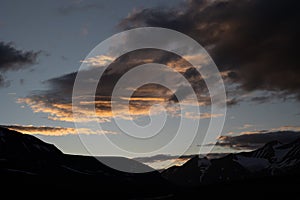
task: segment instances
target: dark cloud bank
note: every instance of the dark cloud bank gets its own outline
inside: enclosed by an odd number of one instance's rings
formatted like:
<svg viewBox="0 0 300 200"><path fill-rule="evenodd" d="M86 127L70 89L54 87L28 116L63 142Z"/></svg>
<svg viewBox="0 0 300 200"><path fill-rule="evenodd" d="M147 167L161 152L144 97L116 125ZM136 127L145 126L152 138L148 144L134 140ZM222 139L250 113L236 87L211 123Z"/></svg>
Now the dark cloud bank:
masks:
<svg viewBox="0 0 300 200"><path fill-rule="evenodd" d="M249 100L259 103L264 103L274 99L285 100L289 98L300 100L300 74L299 61L297 53L299 41L298 37L299 31L297 23L300 13L298 9L299 5L298 1L263 0L232 0L226 1L190 0L176 6L171 9L159 8L144 9L132 12L129 16L121 21L119 26L122 30L136 27L151 26L170 28L184 33L192 37L206 48L216 63L224 78L233 87L232 91L227 90L228 94L234 97L228 100L228 105L236 105L240 100L239 95L252 91L262 91L262 96L252 96ZM102 87L97 92L96 100L105 102L109 100L114 85L123 74L134 66L147 63L144 59L155 58L151 62L161 63L176 62L180 65L188 65L178 58L164 53L150 50L147 51L137 51L123 56L115 61L109 68L102 78ZM57 104L70 105L72 90L76 72L45 81L49 85L49 89L45 91L37 91L27 97L31 105L43 102L43 106L50 108ZM138 97L145 96L162 97L171 102L176 102L175 96L166 92L166 88L151 85L134 94ZM195 79L196 75L192 68L187 67L183 75L191 82L197 94L208 92L202 79ZM211 99L199 95L198 99L208 105ZM98 108L104 110L110 109L106 105L100 103ZM61 105L58 109L64 112L72 112ZM31 57L35 55L30 52Z"/></svg>
<svg viewBox="0 0 300 200"><path fill-rule="evenodd" d="M248 134L244 134L236 136L224 136L220 137L219 142L216 144L220 146L230 147L236 149L254 149L258 148L271 141L278 141L282 143L288 143L298 139L300 139L300 132L296 131L276 131L272 132L264 131L259 131L259 132Z"/></svg>
<svg viewBox="0 0 300 200"><path fill-rule="evenodd" d="M5 77L3 74L8 71L18 71L18 70L26 68L33 64L36 64L38 55L41 53L39 52L29 51L25 51L19 50L14 47L12 43L8 43L0 42L0 87L6 86L10 84L9 83L6 79L5 81Z"/></svg>
<svg viewBox="0 0 300 200"><path fill-rule="evenodd" d="M300 100L300 71L298 55L299 35L299 29L298 22L300 18L299 6L300 2L290 0L286 1L278 0L237 0L221 1L199 0L190 0L171 9L157 8L145 9L131 13L127 18L121 21L120 26L125 29L137 27L148 26L163 27L173 29L184 33L195 39L207 49L221 71L229 71L228 78L233 82L239 83L241 88L247 91L260 90L276 91L278 94L293 95Z"/></svg>

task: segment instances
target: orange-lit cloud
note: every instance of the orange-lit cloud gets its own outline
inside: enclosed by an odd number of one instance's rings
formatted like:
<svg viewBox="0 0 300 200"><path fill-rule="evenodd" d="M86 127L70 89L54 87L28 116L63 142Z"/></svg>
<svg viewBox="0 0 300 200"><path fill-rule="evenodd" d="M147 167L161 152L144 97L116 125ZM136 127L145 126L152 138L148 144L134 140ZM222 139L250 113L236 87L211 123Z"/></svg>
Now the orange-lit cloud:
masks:
<svg viewBox="0 0 300 200"><path fill-rule="evenodd" d="M91 67L81 72L86 78L81 82L79 90L81 94L77 97L72 96L74 82L77 75L76 72L68 74L45 81L49 88L43 91L38 91L26 97L18 99L18 103L25 104L29 106L33 111L47 114L50 120L73 122L86 122L95 121L100 123L109 121L114 117L130 120L134 118L158 114L162 112L162 109L152 105L159 104L164 107L166 111L177 117L186 117L191 119L202 118L218 117L218 115L211 115L208 113L204 113L199 116L195 116L190 112L183 116L176 115L181 106L205 106L211 103L206 85L200 74L184 59L174 54L167 53L161 50L155 50L149 49L145 51L136 51L133 53L126 54L115 60L113 56L103 55L92 57L82 61L86 65ZM137 89L130 88L130 80L128 85L122 85L124 91L133 91L132 97L125 97L121 95L112 98L112 92L119 79L127 72L136 66L148 63L159 63L167 65L180 73L190 82L189 86L180 83L174 78L164 75L164 71L156 77L160 80L168 80L168 83L179 86L175 94L168 88L157 84L147 84L142 86ZM98 74L102 70L104 66L112 61L109 66L103 73L94 98L88 93L86 93L97 80L87 78L94 74ZM186 55L187 59L198 60L204 64L207 62L207 57L203 54L199 55ZM193 88L199 100L189 100ZM72 106L72 98L79 99L78 104ZM178 103L177 95L181 96L182 100ZM140 79L149 76L146 72ZM188 91L186 87L191 88ZM112 104L114 108L112 113ZM180 106L175 105L180 103Z"/></svg>
<svg viewBox="0 0 300 200"><path fill-rule="evenodd" d="M115 105L112 113L111 102L107 101L82 101L75 110L77 111L73 113L72 104L70 103L55 103L49 104L42 100L37 100L29 98L23 98L18 100L18 103L24 103L30 106L34 112L48 113L48 119L58 121L75 122L73 121L82 122L87 122L92 121L103 122L110 121L112 117L117 117L125 119L131 119L135 117L148 116L151 106L155 104L162 104L168 110L167 104L163 98L149 98L137 97L130 99L130 104L126 104L127 101L121 101ZM156 114L160 112L160 110L155 110L154 107L151 110L152 114ZM97 112L94 112L94 104ZM74 115L77 115L75 120Z"/></svg>
<svg viewBox="0 0 300 200"><path fill-rule="evenodd" d="M200 115L195 115L195 113L193 112L185 112L183 116L184 117L190 119L209 119L213 118L222 117L223 115L224 114L220 114L204 113L200 113Z"/></svg>
<svg viewBox="0 0 300 200"><path fill-rule="evenodd" d="M296 126L286 125L288 126L283 126L276 128L270 129L273 131L300 131L300 126Z"/></svg>
<svg viewBox="0 0 300 200"><path fill-rule="evenodd" d="M95 67L101 67L105 66L115 60L115 58L110 56L102 55L98 55L100 56L91 57L85 60L83 60L80 62L87 64L88 66Z"/></svg>
<svg viewBox="0 0 300 200"><path fill-rule="evenodd" d="M174 165L178 166L182 165L194 156L195 155L188 155L182 156L176 155L158 154L160 155L157 155L149 157L143 157L133 158L138 161L146 164L154 168L155 169L162 169L166 167L166 166L170 167L169 165L173 166Z"/></svg>
<svg viewBox="0 0 300 200"><path fill-rule="evenodd" d="M184 118L197 120L198 119L207 119L220 117L224 116L221 114L205 112L198 115L194 112L187 112L183 111L181 114L180 109L184 109L185 107L196 106L202 106L206 104L195 103L197 104L187 101L183 101L179 107L176 103L170 103L166 98L162 97L133 97L131 98L121 97L119 102L115 103L112 111L111 101L100 100L92 101L86 101L84 100L80 102L80 105L75 105L78 107L72 109L72 103L49 103L42 100L38 100L30 98L22 98L18 100L18 103L24 103L30 106L33 111L48 114L48 119L57 121L74 122L86 122L95 121L100 123L110 121L114 117L130 120L140 117L159 114L164 110L160 109L163 107L170 115L174 117L184 117ZM162 107L152 106L158 104L162 106ZM94 111L94 105L96 109ZM76 119L73 117L76 116Z"/></svg>
<svg viewBox="0 0 300 200"><path fill-rule="evenodd" d="M87 128L80 128L74 129L76 128L55 127L43 126L23 125L3 125L2 127L21 132L25 134L36 134L41 135L56 136L60 136L76 134L88 134L86 135L93 134L115 134L115 132L103 130L96 130L98 131L91 130Z"/></svg>
<svg viewBox="0 0 300 200"><path fill-rule="evenodd" d="M254 125L250 124L245 124L241 127L236 128L241 130L245 129L248 129L254 127Z"/></svg>
<svg viewBox="0 0 300 200"><path fill-rule="evenodd" d="M190 158L172 158L174 159L163 160L159 160L151 162L147 162L143 163L155 169L162 170L160 169L165 169L167 167L176 166L180 166L187 162Z"/></svg>

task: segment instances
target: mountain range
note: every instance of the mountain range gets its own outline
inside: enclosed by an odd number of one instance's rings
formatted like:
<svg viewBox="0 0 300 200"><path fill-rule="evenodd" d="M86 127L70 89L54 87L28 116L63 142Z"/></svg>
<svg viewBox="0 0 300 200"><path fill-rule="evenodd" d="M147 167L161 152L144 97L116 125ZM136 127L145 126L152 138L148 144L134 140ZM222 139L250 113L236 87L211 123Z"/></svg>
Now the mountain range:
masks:
<svg viewBox="0 0 300 200"><path fill-rule="evenodd" d="M174 166L163 171L161 175L169 180L185 185L195 186L203 184L224 183L241 180L246 180L264 177L277 177L291 174L296 175L300 175L300 139L287 144L283 144L278 141L272 141L266 144L262 147L254 151L231 154L216 159L200 158L196 156L188 161L182 166Z"/></svg>
<svg viewBox="0 0 300 200"><path fill-rule="evenodd" d="M46 143L31 135L21 133L0 127L0 174L2 191L28 191L43 192L47 194L56 193L72 194L83 193L99 193L108 195L112 198L116 197L124 199L169 199L206 194L215 195L220 194L227 195L237 192L247 192L251 195L261 192L265 194L283 193L290 194L297 192L300 185L300 139L284 145L278 141L271 141L255 151L229 154L220 158L210 159L203 157L195 156L181 166L173 166L160 172L156 171L141 174L121 172L110 168L100 162L96 158L89 156L71 155L63 153L53 145ZM149 167L141 163L130 159L118 157L106 157L106 159L113 159L133 167Z"/></svg>

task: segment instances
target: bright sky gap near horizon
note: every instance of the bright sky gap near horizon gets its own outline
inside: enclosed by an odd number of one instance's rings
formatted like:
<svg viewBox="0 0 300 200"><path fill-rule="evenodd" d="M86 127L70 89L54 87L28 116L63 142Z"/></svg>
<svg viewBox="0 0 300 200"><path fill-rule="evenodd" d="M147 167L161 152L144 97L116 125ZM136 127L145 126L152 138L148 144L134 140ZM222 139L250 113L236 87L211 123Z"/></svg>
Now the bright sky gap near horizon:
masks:
<svg viewBox="0 0 300 200"><path fill-rule="evenodd" d="M299 65L296 42L299 41L296 28L299 15L293 2L250 0L208 1L167 1L163 0L143 1L88 1L80 0L46 1L29 0L25 1L0 1L0 79L1 109L0 124L25 133L35 134L44 141L53 143L64 152L75 154L87 154L76 134L74 124L68 117L69 105L60 94L69 94L74 72L78 69L86 55L99 43L114 34L132 28L147 26L162 27L173 29L188 35L204 46L216 63L224 79L228 97L228 107L225 125L222 134L223 138L247 135L247 140L251 143L251 135L260 135L276 133L279 138L280 131L293 131L298 134L300 127L299 119L300 115L299 99L300 99ZM104 119L102 123L106 130L100 131L81 129L81 133L92 139L104 137L103 134L118 134L118 130L111 127ZM217 145L212 153L220 153L240 150L226 145ZM135 53L142 58L153 55L158 62L161 55L153 51ZM175 118L170 124L165 134L172 134L178 122ZM197 152L199 145L196 139L187 153L192 154ZM184 61L178 61L175 66L179 70L186 70ZM148 87L144 91L166 92L162 89ZM99 152L99 155L114 155L114 152ZM140 117L137 122L144 124L147 118ZM207 117L203 116L203 126L208 123ZM165 154L176 155L176 149L172 152L165 152ZM207 109L203 99L204 114ZM135 112L144 111L138 107ZM239 146L238 142L234 145Z"/></svg>

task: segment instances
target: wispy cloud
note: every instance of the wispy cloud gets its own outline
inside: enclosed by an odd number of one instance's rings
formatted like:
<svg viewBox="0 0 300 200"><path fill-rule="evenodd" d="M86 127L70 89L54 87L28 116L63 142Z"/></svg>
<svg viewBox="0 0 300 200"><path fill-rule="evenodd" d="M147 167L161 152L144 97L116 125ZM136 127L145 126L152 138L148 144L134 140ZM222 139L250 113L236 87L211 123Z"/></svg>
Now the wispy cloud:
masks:
<svg viewBox="0 0 300 200"><path fill-rule="evenodd" d="M242 130L252 128L255 126L252 124L245 124L241 127L239 127L236 129Z"/></svg>
<svg viewBox="0 0 300 200"><path fill-rule="evenodd" d="M116 133L112 131L100 130L92 130L85 128L80 128L74 129L76 128L55 127L43 126L23 125L1 125L1 127L4 127L13 130L21 132L25 134L31 134L53 136L60 136L78 134L114 134Z"/></svg>
<svg viewBox="0 0 300 200"><path fill-rule="evenodd" d="M276 128L270 129L273 131L299 131L300 133L300 126L296 126L286 125L287 126L283 126Z"/></svg>
<svg viewBox="0 0 300 200"><path fill-rule="evenodd" d="M222 117L223 115L224 114L220 114L206 113L200 113L200 115L194 115L197 113L191 112L185 112L183 115L183 117L190 119L209 119L213 118Z"/></svg>

